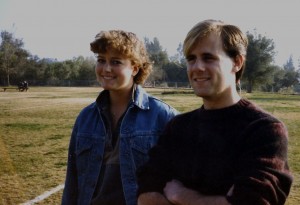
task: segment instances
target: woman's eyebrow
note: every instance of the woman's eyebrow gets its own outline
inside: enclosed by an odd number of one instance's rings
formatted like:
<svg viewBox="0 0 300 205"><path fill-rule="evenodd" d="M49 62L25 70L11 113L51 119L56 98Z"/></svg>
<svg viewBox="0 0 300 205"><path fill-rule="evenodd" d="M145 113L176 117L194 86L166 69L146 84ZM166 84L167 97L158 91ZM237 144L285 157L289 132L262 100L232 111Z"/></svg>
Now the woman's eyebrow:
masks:
<svg viewBox="0 0 300 205"><path fill-rule="evenodd" d="M122 60L124 58L118 57L111 57L111 59L116 60Z"/></svg>

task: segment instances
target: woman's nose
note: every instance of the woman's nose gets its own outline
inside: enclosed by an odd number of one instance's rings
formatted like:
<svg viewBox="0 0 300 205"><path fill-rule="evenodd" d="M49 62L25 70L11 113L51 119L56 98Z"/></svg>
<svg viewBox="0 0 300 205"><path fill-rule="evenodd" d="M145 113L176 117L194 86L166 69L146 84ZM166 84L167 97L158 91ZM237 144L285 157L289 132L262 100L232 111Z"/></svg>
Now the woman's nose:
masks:
<svg viewBox="0 0 300 205"><path fill-rule="evenodd" d="M105 70L103 71L110 72L111 72L112 69L110 63L105 63L103 69Z"/></svg>

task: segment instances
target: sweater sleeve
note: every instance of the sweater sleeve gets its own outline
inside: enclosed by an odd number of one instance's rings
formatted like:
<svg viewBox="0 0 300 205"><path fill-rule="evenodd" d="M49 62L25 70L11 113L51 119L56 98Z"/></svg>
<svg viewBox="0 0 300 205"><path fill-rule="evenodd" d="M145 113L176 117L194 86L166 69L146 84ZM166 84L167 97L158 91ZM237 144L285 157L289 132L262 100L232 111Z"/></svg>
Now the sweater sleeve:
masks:
<svg viewBox="0 0 300 205"><path fill-rule="evenodd" d="M245 137L241 143L242 145L238 154L238 160L235 169L237 171L234 183L233 195L227 198L230 203L234 205L239 204L274 205L282 205L284 204L289 193L292 182L292 176L289 170L287 159L288 137L287 131L284 124L272 118L264 118L252 123L245 131Z"/></svg>
<svg viewBox="0 0 300 205"><path fill-rule="evenodd" d="M144 164L144 165L137 169L137 177L138 189L137 194L138 196L143 193L150 192L158 192L163 194L163 189L168 181L172 180L172 171L170 163L171 159L169 155L169 145L171 134L171 129L172 119L167 125L163 133L160 137L158 141L157 145L150 149L149 154L149 158L148 162Z"/></svg>

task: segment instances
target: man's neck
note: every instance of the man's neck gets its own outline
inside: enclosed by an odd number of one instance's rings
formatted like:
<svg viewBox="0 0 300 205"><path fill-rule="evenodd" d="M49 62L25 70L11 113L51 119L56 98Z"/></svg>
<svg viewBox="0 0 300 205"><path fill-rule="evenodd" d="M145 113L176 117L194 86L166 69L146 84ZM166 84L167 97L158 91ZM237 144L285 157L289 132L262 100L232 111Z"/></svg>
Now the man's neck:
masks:
<svg viewBox="0 0 300 205"><path fill-rule="evenodd" d="M241 98L241 97L236 91L228 94L223 94L219 96L213 97L215 98L203 97L203 100L204 108L208 110L219 109L225 108L233 105L237 103Z"/></svg>

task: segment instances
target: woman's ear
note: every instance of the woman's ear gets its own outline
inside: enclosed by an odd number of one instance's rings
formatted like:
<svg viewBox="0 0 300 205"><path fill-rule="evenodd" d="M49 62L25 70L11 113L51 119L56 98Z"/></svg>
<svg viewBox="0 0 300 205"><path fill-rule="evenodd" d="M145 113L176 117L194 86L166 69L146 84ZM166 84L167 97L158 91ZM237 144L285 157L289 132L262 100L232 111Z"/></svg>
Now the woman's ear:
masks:
<svg viewBox="0 0 300 205"><path fill-rule="evenodd" d="M133 77L136 76L139 71L139 67L138 66L134 66L133 69L132 75Z"/></svg>

